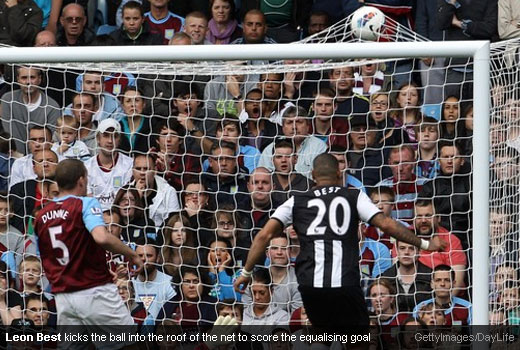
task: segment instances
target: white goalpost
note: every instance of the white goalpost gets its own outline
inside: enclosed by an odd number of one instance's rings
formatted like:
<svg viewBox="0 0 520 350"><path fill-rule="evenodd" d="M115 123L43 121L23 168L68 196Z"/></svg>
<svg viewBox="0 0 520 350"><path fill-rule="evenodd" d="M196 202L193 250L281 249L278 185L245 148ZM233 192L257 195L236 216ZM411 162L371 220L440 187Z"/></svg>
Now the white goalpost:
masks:
<svg viewBox="0 0 520 350"><path fill-rule="evenodd" d="M474 117L472 178L473 176L472 267L471 283L473 313L472 317L474 325L489 325L489 276L490 272L489 243L489 204L490 102L490 43L485 41L462 41L460 42L438 42L344 43L249 45L240 46L230 45L178 46L110 47L88 47L4 48L0 49L0 63L9 64L93 63L104 62L165 62L239 60L307 60L384 59L415 58L435 57L439 58L450 57L473 58L473 101Z"/></svg>

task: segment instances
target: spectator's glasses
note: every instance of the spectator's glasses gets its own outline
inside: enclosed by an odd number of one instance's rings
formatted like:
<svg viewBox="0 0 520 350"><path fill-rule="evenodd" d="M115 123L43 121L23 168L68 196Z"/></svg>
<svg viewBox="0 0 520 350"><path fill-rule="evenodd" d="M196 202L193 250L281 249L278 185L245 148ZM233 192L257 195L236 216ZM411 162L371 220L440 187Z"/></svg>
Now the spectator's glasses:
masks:
<svg viewBox="0 0 520 350"><path fill-rule="evenodd" d="M77 23L81 23L83 19L83 17L66 17L64 20L69 24Z"/></svg>

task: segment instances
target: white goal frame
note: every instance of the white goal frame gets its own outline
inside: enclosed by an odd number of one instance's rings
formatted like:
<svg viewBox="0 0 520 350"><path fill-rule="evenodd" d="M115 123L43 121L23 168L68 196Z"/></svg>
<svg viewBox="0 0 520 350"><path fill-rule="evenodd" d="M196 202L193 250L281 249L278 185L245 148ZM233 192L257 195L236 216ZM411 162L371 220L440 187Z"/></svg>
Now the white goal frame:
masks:
<svg viewBox="0 0 520 350"><path fill-rule="evenodd" d="M474 91L473 178L473 236L472 283L473 325L488 325L489 289L489 155L490 95L490 44L486 41L461 41L459 42L422 42L294 44L247 45L153 46L97 47L80 47L4 48L0 49L0 63L20 64L25 63L105 62L141 61L145 62L238 60L326 59L369 58L383 58L387 59L404 57L408 58L439 57L472 57L474 62Z"/></svg>

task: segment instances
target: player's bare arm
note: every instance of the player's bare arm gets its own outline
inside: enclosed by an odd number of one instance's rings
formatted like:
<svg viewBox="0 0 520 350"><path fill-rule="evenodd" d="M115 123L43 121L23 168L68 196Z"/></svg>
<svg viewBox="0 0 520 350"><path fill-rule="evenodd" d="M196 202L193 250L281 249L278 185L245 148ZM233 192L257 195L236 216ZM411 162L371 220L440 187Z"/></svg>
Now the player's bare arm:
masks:
<svg viewBox="0 0 520 350"><path fill-rule="evenodd" d="M143 264L141 260L135 252L121 241L109 233L104 226L97 226L92 230L91 234L97 244L98 244L105 249L115 254L120 254L125 256L129 260L131 264L136 266L135 273L139 273L143 267Z"/></svg>
<svg viewBox="0 0 520 350"><path fill-rule="evenodd" d="M256 236L252 243L244 269L246 273L242 273L235 281L234 286L235 291L243 294L247 286L251 282L251 277L246 275L251 273L255 265L261 258L273 236L283 231L282 225L279 220L270 219Z"/></svg>
<svg viewBox="0 0 520 350"><path fill-rule="evenodd" d="M427 248L422 246L423 245L423 241L402 224L388 217L381 213L379 213L372 218L370 224L375 226L396 239L396 240L411 244L421 249L432 251L441 251L445 249L447 245L445 241L436 236L431 239Z"/></svg>

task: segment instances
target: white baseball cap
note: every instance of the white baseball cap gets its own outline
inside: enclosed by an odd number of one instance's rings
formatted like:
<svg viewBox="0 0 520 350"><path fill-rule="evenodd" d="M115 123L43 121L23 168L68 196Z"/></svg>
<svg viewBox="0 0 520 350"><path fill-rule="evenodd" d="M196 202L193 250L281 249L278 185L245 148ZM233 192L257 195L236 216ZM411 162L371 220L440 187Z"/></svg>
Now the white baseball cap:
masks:
<svg viewBox="0 0 520 350"><path fill-rule="evenodd" d="M121 127L119 123L119 122L112 118L108 118L103 120L98 124L97 132L99 133L103 133L107 132L108 129L113 128L115 133L120 133L121 131Z"/></svg>

